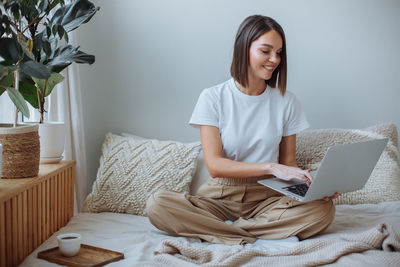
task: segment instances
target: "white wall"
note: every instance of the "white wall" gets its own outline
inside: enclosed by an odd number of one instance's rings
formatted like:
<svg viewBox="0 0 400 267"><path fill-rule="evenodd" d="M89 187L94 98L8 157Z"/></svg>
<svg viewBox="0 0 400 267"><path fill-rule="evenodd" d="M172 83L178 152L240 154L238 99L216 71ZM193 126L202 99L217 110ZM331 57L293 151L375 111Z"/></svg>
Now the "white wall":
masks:
<svg viewBox="0 0 400 267"><path fill-rule="evenodd" d="M400 36L400 0L325 0L279 1L255 0L251 1L213 0L140 0L99 0L93 2L102 8L89 24L82 26L78 32L78 39L83 51L96 55L96 62L93 66L80 65L83 96L89 185L95 178L101 147L105 134L110 131L116 133L129 132L146 137L184 141L199 140L198 132L187 125L193 108L202 89L216 84L228 79L234 36L241 21L250 14L262 14L275 18L285 29L288 46L288 87L300 98L313 128L339 127L344 128L360 128L383 122L393 122L400 126L400 109L398 103L400 96L400 54L399 50Z"/></svg>

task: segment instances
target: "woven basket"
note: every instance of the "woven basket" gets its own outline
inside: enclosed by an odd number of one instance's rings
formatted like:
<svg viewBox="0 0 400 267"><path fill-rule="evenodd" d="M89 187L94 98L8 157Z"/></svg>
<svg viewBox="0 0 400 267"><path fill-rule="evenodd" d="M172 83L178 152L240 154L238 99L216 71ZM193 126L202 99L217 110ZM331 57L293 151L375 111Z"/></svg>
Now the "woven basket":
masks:
<svg viewBox="0 0 400 267"><path fill-rule="evenodd" d="M25 178L37 176L39 171L40 151L40 144L38 130L38 125L19 125L13 128L11 124L0 124L0 142L3 146L2 165L0 176L3 178Z"/></svg>

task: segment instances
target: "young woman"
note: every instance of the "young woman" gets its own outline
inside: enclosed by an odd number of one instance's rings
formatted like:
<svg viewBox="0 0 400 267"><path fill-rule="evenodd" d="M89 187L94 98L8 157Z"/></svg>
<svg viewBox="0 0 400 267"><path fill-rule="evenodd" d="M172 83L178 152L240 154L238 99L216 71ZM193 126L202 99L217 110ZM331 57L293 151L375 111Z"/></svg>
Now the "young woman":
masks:
<svg viewBox="0 0 400 267"><path fill-rule="evenodd" d="M173 235L197 237L212 243L237 244L253 243L257 239L279 239L296 236L302 240L323 231L334 219L335 208L330 198L304 203L296 201L264 186L258 184L257 180L275 176L284 180L298 179L310 184L313 179L308 170L301 170L296 164L296 134L309 126L298 100L294 94L286 90L287 65L286 60L286 45L284 31L278 23L269 17L255 15L245 19L239 27L236 37L231 71L232 79L203 91L200 96L189 123L193 126L200 128L202 147L206 165L212 178L200 188L196 196L167 191L156 192L147 202L147 210L150 221L156 227Z"/></svg>

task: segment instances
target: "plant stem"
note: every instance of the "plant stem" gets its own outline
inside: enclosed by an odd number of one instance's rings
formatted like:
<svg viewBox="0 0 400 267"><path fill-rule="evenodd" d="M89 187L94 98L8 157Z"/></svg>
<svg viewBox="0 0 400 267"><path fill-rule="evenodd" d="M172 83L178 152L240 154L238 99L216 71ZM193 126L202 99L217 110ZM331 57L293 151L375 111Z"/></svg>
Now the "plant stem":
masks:
<svg viewBox="0 0 400 267"><path fill-rule="evenodd" d="M43 101L39 102L40 108L40 115L41 113L40 119L40 123L43 123L44 119L44 107L46 91L47 84L47 80L45 80L44 83L44 89L43 89L44 91L42 95L42 100Z"/></svg>
<svg viewBox="0 0 400 267"><path fill-rule="evenodd" d="M14 87L18 92L19 88L19 69L17 69L16 71L15 69L14 76ZM14 114L15 114L14 118L14 122L13 127L16 127L17 126L18 114L18 109L14 104Z"/></svg>
<svg viewBox="0 0 400 267"><path fill-rule="evenodd" d="M27 27L26 25L26 28L22 30L21 34L22 33L23 34L28 28L29 30L29 27L35 23L36 23L36 19L38 19L40 14L38 14L32 21ZM39 22L37 23L40 23L40 19Z"/></svg>
<svg viewBox="0 0 400 267"><path fill-rule="evenodd" d="M42 107L40 103L41 103L40 98L41 100L39 88L40 87L36 86L37 93L38 105L40 114L42 114Z"/></svg>
<svg viewBox="0 0 400 267"><path fill-rule="evenodd" d="M19 90L19 84L20 72L19 68L17 68L14 73L14 87L18 92ZM14 115L15 113L13 127L15 127L17 126L18 116L18 112L19 112L18 108L14 105ZM19 32L18 34L18 42L21 43L22 37L22 36ZM21 59L20 59L17 64L18 65Z"/></svg>

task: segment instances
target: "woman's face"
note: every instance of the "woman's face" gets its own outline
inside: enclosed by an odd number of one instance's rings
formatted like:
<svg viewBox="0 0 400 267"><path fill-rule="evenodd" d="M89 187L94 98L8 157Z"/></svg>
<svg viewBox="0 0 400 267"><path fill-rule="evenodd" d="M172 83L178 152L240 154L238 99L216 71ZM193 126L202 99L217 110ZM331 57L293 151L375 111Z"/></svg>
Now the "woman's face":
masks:
<svg viewBox="0 0 400 267"><path fill-rule="evenodd" d="M259 37L259 38L252 42L249 51L249 64L248 73L249 81L256 82L261 79L264 80L268 80L271 78L274 71L279 65L281 60L280 55L281 50L282 52L282 39L279 33L274 30L270 30Z"/></svg>

